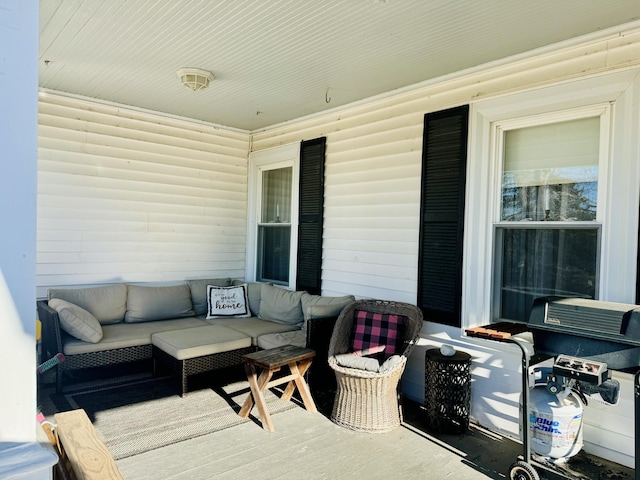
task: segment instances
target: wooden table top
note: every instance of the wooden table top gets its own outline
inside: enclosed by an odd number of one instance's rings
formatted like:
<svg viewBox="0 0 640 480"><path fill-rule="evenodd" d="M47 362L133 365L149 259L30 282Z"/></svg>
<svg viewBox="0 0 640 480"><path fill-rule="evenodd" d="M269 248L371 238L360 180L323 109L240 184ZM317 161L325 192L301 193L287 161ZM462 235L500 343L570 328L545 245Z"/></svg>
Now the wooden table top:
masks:
<svg viewBox="0 0 640 480"><path fill-rule="evenodd" d="M283 346L274 348L251 353L243 356L243 360L247 363L251 363L264 368L278 368L287 364L311 358L315 355L315 351L310 349L291 345L285 345Z"/></svg>

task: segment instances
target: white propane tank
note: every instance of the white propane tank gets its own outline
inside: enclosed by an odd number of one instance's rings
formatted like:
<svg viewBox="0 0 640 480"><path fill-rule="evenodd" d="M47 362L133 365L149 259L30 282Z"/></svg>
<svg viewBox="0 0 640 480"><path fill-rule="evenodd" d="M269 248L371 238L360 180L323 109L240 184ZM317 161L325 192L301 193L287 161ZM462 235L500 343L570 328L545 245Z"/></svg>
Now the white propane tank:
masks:
<svg viewBox="0 0 640 480"><path fill-rule="evenodd" d="M583 445L583 407L582 403L576 395L569 393L564 400L559 400L557 396L542 388L538 387L530 390L528 419L529 417L530 441L530 449L539 455L556 459L572 457L580 451Z"/></svg>

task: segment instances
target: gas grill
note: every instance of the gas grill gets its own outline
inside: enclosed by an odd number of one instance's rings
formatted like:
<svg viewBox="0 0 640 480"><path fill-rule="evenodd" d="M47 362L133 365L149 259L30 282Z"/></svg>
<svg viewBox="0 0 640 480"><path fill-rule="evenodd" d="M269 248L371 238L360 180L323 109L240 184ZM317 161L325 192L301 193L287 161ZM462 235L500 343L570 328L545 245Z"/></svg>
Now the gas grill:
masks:
<svg viewBox="0 0 640 480"><path fill-rule="evenodd" d="M542 297L534 300L527 325L533 336L536 355L547 355L556 357L553 369L553 373L583 380L587 380L587 384L603 382L608 376L607 369L625 371L634 374L635 444L635 478L640 480L640 425L639 421L640 417L640 305L619 303L579 298Z"/></svg>
<svg viewBox="0 0 640 480"><path fill-rule="evenodd" d="M513 323L505 322L467 329L467 335L516 344L521 349L522 358L523 411L527 411L530 387L544 385L550 393L559 393L568 385L578 385L580 391L589 398L599 400L606 404L616 404L618 394L615 380L610 379L611 369L634 374L635 444L635 479L640 480L640 305L610 302L580 298L552 297L537 297L533 302L527 323ZM522 461L514 463L510 470L511 478L538 478L532 475L529 429L524 429ZM531 357L524 345L516 336L524 331L530 331L533 337L535 354ZM555 471L549 465L542 463L536 465ZM554 467L557 474L562 469Z"/></svg>
<svg viewBox="0 0 640 480"><path fill-rule="evenodd" d="M578 298L543 297L534 300L528 322L528 327L533 335L536 353L554 356L562 354L594 361L606 363L609 369L625 371L635 371L640 364L640 305L618 303Z"/></svg>

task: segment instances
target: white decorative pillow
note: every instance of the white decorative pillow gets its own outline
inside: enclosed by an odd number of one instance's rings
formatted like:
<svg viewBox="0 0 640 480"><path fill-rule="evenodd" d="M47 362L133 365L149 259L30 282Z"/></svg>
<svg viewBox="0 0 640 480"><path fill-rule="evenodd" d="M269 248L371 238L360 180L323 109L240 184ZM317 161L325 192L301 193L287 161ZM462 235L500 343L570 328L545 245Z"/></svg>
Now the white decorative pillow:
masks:
<svg viewBox="0 0 640 480"><path fill-rule="evenodd" d="M48 305L57 311L60 320L61 328L71 335L81 340L92 343L97 343L103 338L103 333L101 325L94 315L86 310L74 304L58 298L53 298L48 301Z"/></svg>
<svg viewBox="0 0 640 480"><path fill-rule="evenodd" d="M224 318L246 318L251 316L248 297L248 288L247 284L242 284L237 286L223 287L212 285L207 285L207 319Z"/></svg>

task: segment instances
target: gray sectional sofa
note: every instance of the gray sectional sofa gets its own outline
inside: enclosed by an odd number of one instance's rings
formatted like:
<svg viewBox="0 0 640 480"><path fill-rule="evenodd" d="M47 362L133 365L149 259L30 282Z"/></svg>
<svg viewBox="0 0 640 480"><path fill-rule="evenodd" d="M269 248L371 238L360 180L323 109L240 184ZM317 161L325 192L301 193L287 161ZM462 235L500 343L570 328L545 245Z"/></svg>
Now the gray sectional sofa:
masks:
<svg viewBox="0 0 640 480"><path fill-rule="evenodd" d="M317 351L310 375L312 391L314 371L325 383L328 371L327 354L329 341L335 320L342 309L356 299L352 296L330 297L286 290L266 283L244 282L227 278L189 280L176 285L158 286L121 283L87 288L53 288L48 291L48 298L37 302L38 315L42 325L42 355L44 360L62 352L66 359L56 366L56 391L62 393L65 373L74 370L153 359L152 336L157 333L214 325L223 326L219 330L227 333L239 341L228 343L228 349L215 349L213 368L221 368L242 363L242 356L248 352L288 344L306 346ZM231 287L244 285L247 306L245 314L216 315L208 289L237 291ZM215 338L208 341L215 343Z"/></svg>

